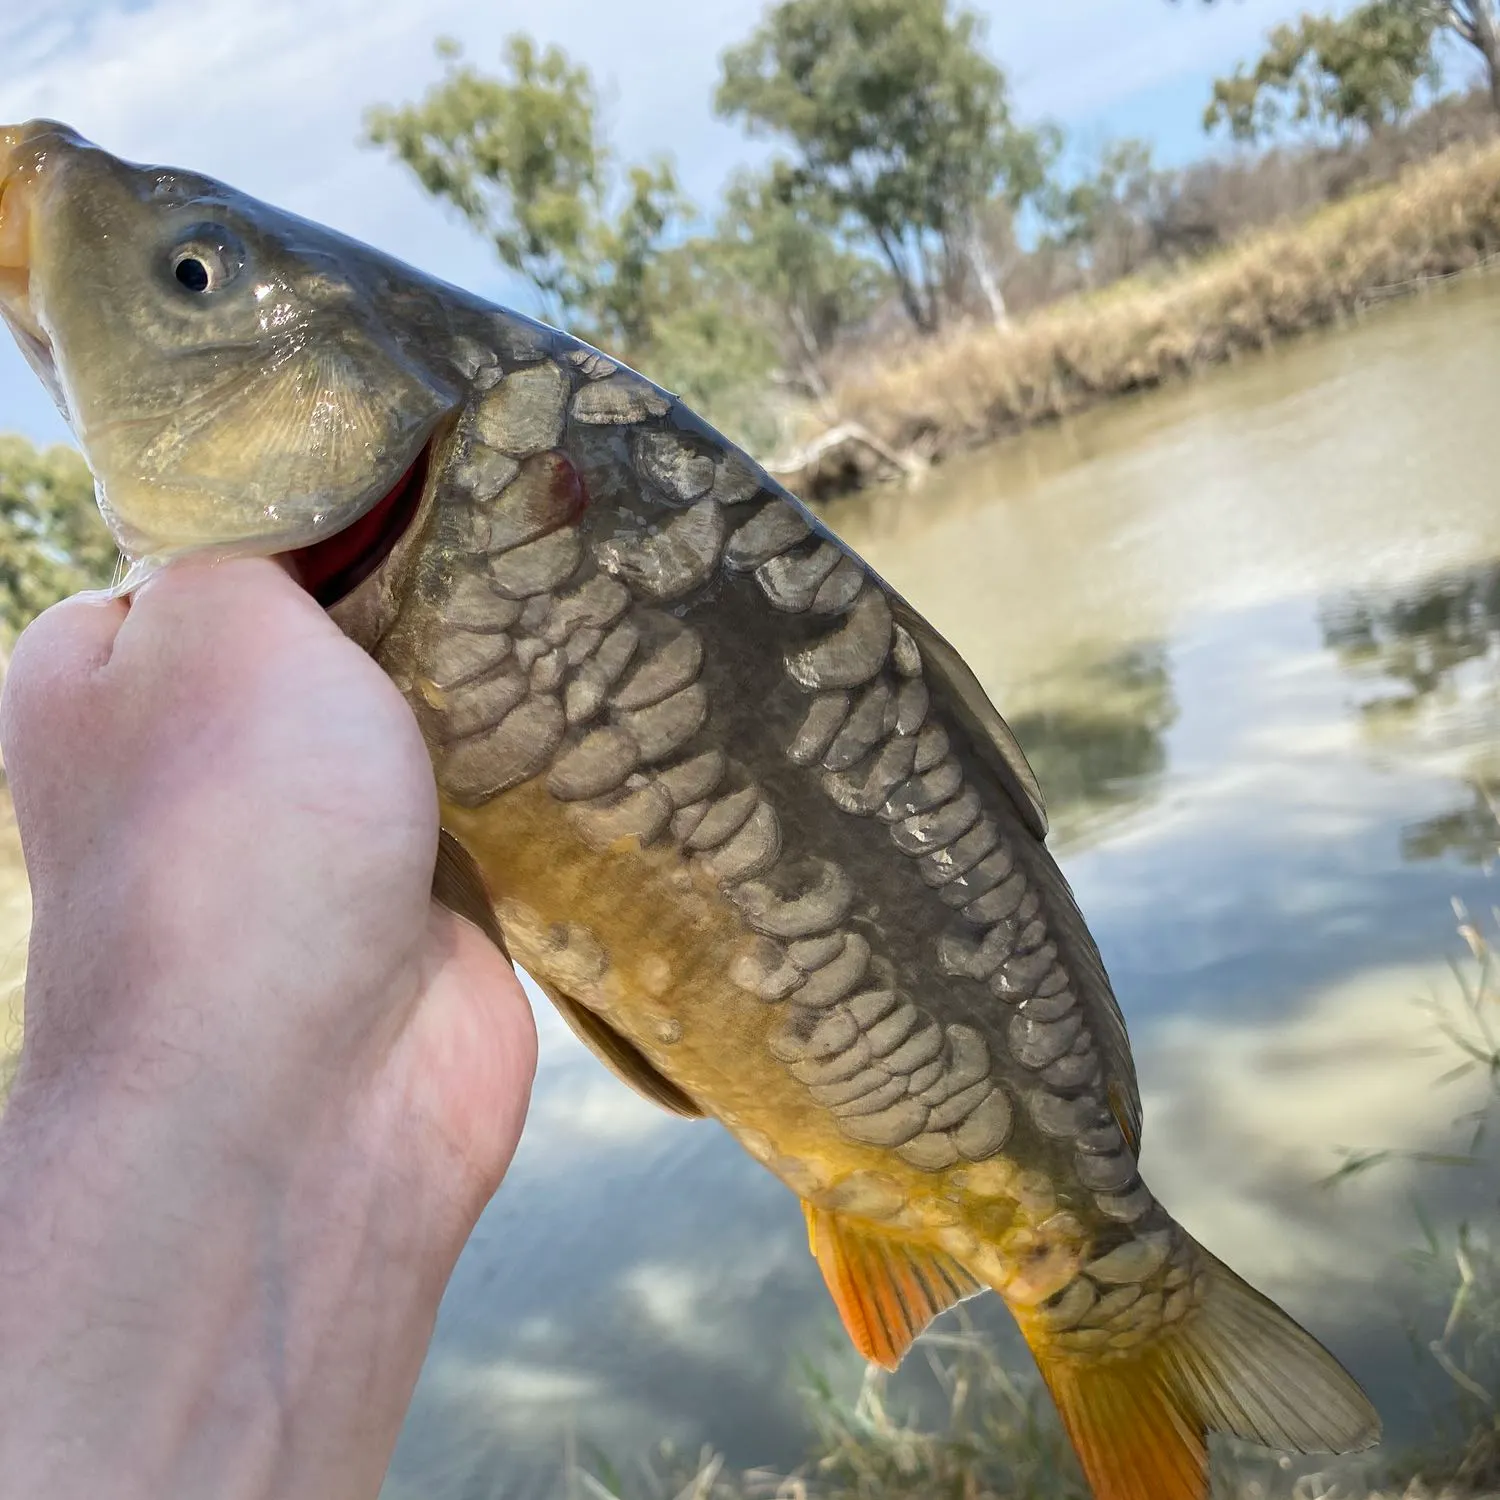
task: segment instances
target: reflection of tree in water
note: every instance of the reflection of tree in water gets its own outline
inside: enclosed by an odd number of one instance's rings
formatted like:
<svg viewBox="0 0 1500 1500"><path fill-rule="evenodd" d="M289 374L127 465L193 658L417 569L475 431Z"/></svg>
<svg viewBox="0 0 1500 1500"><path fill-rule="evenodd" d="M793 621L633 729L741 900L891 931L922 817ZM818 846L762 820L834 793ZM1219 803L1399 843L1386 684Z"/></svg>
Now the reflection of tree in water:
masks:
<svg viewBox="0 0 1500 1500"><path fill-rule="evenodd" d="M1376 691L1360 700L1361 711L1372 716L1415 710L1434 697L1459 691L1454 675L1467 664L1500 659L1500 563L1490 563L1466 571L1438 576L1420 587L1397 593L1351 594L1325 604L1320 613L1324 641L1356 680L1373 686Z"/></svg>
<svg viewBox="0 0 1500 1500"><path fill-rule="evenodd" d="M1500 729L1500 562L1492 562L1440 576L1401 592L1349 594L1326 604L1320 613L1324 641L1358 686L1356 701L1364 728L1384 745L1416 750L1437 750L1473 743L1494 745ZM1480 765L1470 758L1470 802L1407 827L1402 832L1402 852L1409 859L1457 858L1467 863L1481 863L1496 857L1497 823L1487 786L1500 766Z"/></svg>
<svg viewBox="0 0 1500 1500"><path fill-rule="evenodd" d="M1154 643L1134 647L1111 657L1087 661L1065 675L1067 698L1056 707L1039 707L1008 718L1040 781L1054 825L1065 835L1095 829L1144 803L1167 764L1164 734L1178 715L1164 646Z"/></svg>
<svg viewBox="0 0 1500 1500"><path fill-rule="evenodd" d="M1427 860L1452 856L1467 864L1478 865L1494 861L1500 851L1500 823L1497 819L1497 806L1490 791L1484 786L1472 786L1469 805L1408 825L1402 830L1401 847L1404 858L1412 860Z"/></svg>

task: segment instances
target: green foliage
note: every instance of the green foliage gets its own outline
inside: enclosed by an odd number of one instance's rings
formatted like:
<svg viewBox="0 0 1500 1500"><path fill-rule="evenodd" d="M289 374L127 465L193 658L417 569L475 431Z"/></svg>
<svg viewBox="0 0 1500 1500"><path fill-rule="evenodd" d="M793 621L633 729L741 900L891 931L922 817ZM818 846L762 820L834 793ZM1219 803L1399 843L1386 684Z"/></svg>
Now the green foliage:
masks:
<svg viewBox="0 0 1500 1500"><path fill-rule="evenodd" d="M818 364L837 335L865 317L889 285L873 262L846 249L837 238L837 214L814 194L799 188L782 164L760 174L742 172L731 181L718 221L710 229L658 254L639 294L652 309L649 338L636 351L636 358L660 380L740 440L764 452L776 446L781 434L765 396L769 386L783 380L804 394L823 399L828 393Z"/></svg>
<svg viewBox="0 0 1500 1500"><path fill-rule="evenodd" d="M1006 77L980 49L981 23L971 11L951 12L948 0L781 0L748 40L726 53L715 104L722 115L744 120L753 131L777 136L792 149L794 180L858 226L885 258L912 322L928 331L940 321L945 271L962 262L980 209L997 195L1014 210L1038 192L1059 144L1054 131L1024 131L1012 121Z"/></svg>
<svg viewBox="0 0 1500 1500"><path fill-rule="evenodd" d="M645 295L651 263L691 209L679 191L673 168L667 160L629 168L617 185L612 157L600 134L598 98L588 72L555 46L540 49L525 35L514 35L504 44L500 76L488 76L464 61L456 43L439 42L446 73L416 104L373 108L366 117L366 140L389 149L432 195L449 203L491 240L502 263L530 279L543 298L545 315L593 341L628 354L649 339L650 308Z"/></svg>
<svg viewBox="0 0 1500 1500"><path fill-rule="evenodd" d="M763 447L776 442L764 395L779 370L791 367L804 391L826 394L817 363L835 334L867 313L889 283L869 259L851 252L839 238L844 212L782 165L734 180L718 222L707 232L685 236L692 212L667 161L617 170L600 125L597 93L589 74L555 47L542 49L523 35L506 41L499 76L488 76L464 61L455 44L439 43L446 75L415 104L371 109L366 120L367 141L391 150L430 194L452 206L491 240L501 261L537 288L546 317L646 370L743 441Z"/></svg>
<svg viewBox="0 0 1500 1500"><path fill-rule="evenodd" d="M106 585L111 579L118 553L96 509L91 473L79 454L63 445L40 451L18 436L0 436L0 636L8 643L30 619L56 601L81 589Z"/></svg>
<svg viewBox="0 0 1500 1500"><path fill-rule="evenodd" d="M1248 142L1272 136L1287 125L1372 131L1400 120L1413 108L1421 85L1438 86L1438 66L1433 47L1439 22L1437 8L1425 0L1369 0L1341 17L1305 14L1294 23L1280 25L1269 34L1267 50L1250 70L1242 65L1228 78L1217 80L1204 119L1205 130L1225 129L1237 140Z"/></svg>
<svg viewBox="0 0 1500 1500"><path fill-rule="evenodd" d="M1169 187L1169 177L1154 166L1150 144L1130 137L1106 143L1089 169L1068 186L1050 182L1038 197L1038 206L1050 243L1072 251L1082 263L1090 281L1129 274L1148 256L1155 245L1155 222Z"/></svg>
<svg viewBox="0 0 1500 1500"><path fill-rule="evenodd" d="M1500 11L1495 0L1405 0L1389 8L1405 11L1410 17L1430 25L1434 31L1446 32L1477 53L1484 67L1487 86L1493 105L1500 112ZM1230 106L1239 103L1243 96L1241 89L1235 89L1229 102Z"/></svg>
<svg viewBox="0 0 1500 1500"><path fill-rule="evenodd" d="M778 434L764 399L781 354L774 330L752 289L739 277L730 248L713 235L702 235L664 252L654 261L645 294L654 310L650 342L632 353L633 360L739 442L758 452L775 447Z"/></svg>
<svg viewBox="0 0 1500 1500"><path fill-rule="evenodd" d="M818 389L817 363L837 335L865 319L889 289L889 279L873 261L850 250L841 240L841 213L825 194L803 183L786 163L778 162L763 173L740 172L731 180L716 231L717 245L736 279L756 297L777 324L786 360L799 368L805 385Z"/></svg>

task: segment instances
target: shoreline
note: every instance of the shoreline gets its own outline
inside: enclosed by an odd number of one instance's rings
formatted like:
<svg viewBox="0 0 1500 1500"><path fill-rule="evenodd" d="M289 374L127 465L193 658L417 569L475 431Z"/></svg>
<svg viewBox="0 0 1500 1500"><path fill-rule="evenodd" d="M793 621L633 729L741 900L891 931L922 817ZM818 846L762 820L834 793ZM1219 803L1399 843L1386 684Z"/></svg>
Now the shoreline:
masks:
<svg viewBox="0 0 1500 1500"><path fill-rule="evenodd" d="M1004 329L972 325L893 352L885 362L866 354L859 373L835 382L832 395L844 441L810 430L799 461L784 460L767 465L780 481L812 502L826 501L904 475L911 480L943 460L1125 396L1173 383L1318 330L1357 320L1373 308L1500 268L1500 143L1461 146L1414 167L1393 182L1322 209L1304 219L1257 232L1209 258L1150 277L1131 278L1031 313Z"/></svg>

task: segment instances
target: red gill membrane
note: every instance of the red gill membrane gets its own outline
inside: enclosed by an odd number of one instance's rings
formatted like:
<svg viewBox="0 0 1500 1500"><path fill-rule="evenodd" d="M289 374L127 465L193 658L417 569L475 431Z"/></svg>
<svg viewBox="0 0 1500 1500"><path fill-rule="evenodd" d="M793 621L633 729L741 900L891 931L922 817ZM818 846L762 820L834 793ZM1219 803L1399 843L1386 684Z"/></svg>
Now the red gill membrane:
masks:
<svg viewBox="0 0 1500 1500"><path fill-rule="evenodd" d="M381 564L415 517L425 485L430 448L424 447L391 491L354 523L320 542L298 550L289 555L304 588L327 609L351 592Z"/></svg>

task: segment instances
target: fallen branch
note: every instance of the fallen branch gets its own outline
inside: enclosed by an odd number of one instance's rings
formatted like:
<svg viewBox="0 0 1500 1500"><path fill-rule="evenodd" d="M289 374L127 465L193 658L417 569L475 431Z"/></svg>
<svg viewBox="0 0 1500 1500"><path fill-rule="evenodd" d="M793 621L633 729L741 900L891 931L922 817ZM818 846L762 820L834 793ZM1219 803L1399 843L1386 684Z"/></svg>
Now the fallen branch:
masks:
<svg viewBox="0 0 1500 1500"><path fill-rule="evenodd" d="M791 453L767 460L764 466L774 476L784 479L813 473L830 456L851 450L865 450L910 482L919 477L928 467L927 461L911 449L898 450L878 438L860 423L848 421L836 424Z"/></svg>

